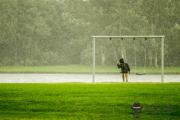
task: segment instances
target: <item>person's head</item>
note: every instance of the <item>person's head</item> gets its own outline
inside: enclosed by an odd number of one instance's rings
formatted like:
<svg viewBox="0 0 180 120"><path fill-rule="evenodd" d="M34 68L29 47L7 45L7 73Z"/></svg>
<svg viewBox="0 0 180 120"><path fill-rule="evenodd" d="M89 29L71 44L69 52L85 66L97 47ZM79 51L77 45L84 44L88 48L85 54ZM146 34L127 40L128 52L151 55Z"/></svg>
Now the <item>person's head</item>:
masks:
<svg viewBox="0 0 180 120"><path fill-rule="evenodd" d="M119 61L120 63L124 63L124 59L122 57Z"/></svg>

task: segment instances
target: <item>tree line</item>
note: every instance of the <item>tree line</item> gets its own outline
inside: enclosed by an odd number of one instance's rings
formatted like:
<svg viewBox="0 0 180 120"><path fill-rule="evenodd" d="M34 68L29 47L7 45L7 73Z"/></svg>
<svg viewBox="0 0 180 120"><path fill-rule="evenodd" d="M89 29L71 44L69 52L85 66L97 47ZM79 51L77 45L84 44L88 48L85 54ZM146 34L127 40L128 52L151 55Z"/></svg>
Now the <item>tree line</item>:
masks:
<svg viewBox="0 0 180 120"><path fill-rule="evenodd" d="M165 35L165 64L168 66L176 66L180 65L180 55L179 53L180 49L179 45L180 31L180 9L179 11L180 4L180 0L111 0L1 0L0 3L0 61L0 65L47 65L81 64L92 64L92 42L90 36L95 35ZM160 42L153 40L150 42L144 42L144 40L140 40L136 42L132 40L115 40L113 41L101 39L97 42L96 48L97 64L102 65L110 65L116 63L118 58L123 57L128 60L133 65L136 58L137 64L143 64L145 63L150 66L156 66L160 65Z"/></svg>

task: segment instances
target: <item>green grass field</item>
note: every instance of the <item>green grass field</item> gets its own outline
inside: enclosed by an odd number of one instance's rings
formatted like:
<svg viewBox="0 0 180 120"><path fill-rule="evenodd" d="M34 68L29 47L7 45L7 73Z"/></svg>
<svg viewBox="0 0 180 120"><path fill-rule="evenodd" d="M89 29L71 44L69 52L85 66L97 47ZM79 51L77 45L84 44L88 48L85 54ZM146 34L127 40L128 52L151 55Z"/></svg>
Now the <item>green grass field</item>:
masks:
<svg viewBox="0 0 180 120"><path fill-rule="evenodd" d="M0 73L90 73L92 72L92 68L91 66L77 65L65 65L63 66L1 66L0 69ZM96 72L99 73L119 73L119 71L116 66L97 66L96 68ZM160 67L157 68L153 67L146 67L145 69L142 67L137 67L137 70L135 70L139 73L141 73L145 71L147 73L153 74L157 74L161 72L161 71ZM165 67L165 73L170 74L180 74L180 67ZM135 72L134 67L132 67L132 73Z"/></svg>
<svg viewBox="0 0 180 120"><path fill-rule="evenodd" d="M134 120L133 115L131 108L130 108L133 102L139 102L143 105L143 109L138 120L180 120L180 84L178 83L158 84L152 83L126 84L114 83L92 84L70 83L64 84L0 84L0 120Z"/></svg>

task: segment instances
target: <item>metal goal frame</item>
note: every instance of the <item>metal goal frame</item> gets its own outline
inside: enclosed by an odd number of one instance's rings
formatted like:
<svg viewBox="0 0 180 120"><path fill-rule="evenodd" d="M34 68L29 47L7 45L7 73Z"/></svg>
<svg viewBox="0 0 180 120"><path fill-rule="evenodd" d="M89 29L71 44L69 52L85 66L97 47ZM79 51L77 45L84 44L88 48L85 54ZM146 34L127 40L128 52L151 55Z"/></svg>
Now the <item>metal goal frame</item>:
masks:
<svg viewBox="0 0 180 120"><path fill-rule="evenodd" d="M161 83L165 82L164 81L164 44L165 36L163 35L159 35L161 36L92 36L92 63L93 61L92 68L92 80L93 84L95 82L95 78L96 72L95 73L96 67L96 63L95 65L96 61L96 54L95 56L96 48L95 50L96 44L96 40L99 40L96 38L123 38L121 39L126 38L134 38L132 39L141 38L160 38L161 42ZM160 39L155 39L158 40Z"/></svg>

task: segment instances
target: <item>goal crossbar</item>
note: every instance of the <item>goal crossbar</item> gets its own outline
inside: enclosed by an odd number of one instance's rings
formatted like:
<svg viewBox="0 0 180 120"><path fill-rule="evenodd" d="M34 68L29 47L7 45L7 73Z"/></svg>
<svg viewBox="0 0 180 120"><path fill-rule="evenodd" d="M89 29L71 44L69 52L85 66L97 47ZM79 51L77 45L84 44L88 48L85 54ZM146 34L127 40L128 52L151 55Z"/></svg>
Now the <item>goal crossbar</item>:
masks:
<svg viewBox="0 0 180 120"><path fill-rule="evenodd" d="M95 68L95 61L96 63L95 53L96 49L95 48L96 44L96 40L98 40L95 38L160 38L161 42L161 83L165 82L164 81L164 41L165 37L164 35L154 36L156 35L152 35L148 36L90 36L93 38L92 41L92 47L93 45L92 54L92 58L93 62L92 69L93 67L92 72L92 82L95 82L95 73L96 75Z"/></svg>
<svg viewBox="0 0 180 120"><path fill-rule="evenodd" d="M160 36L91 36L94 38L162 38L166 37L162 35Z"/></svg>

